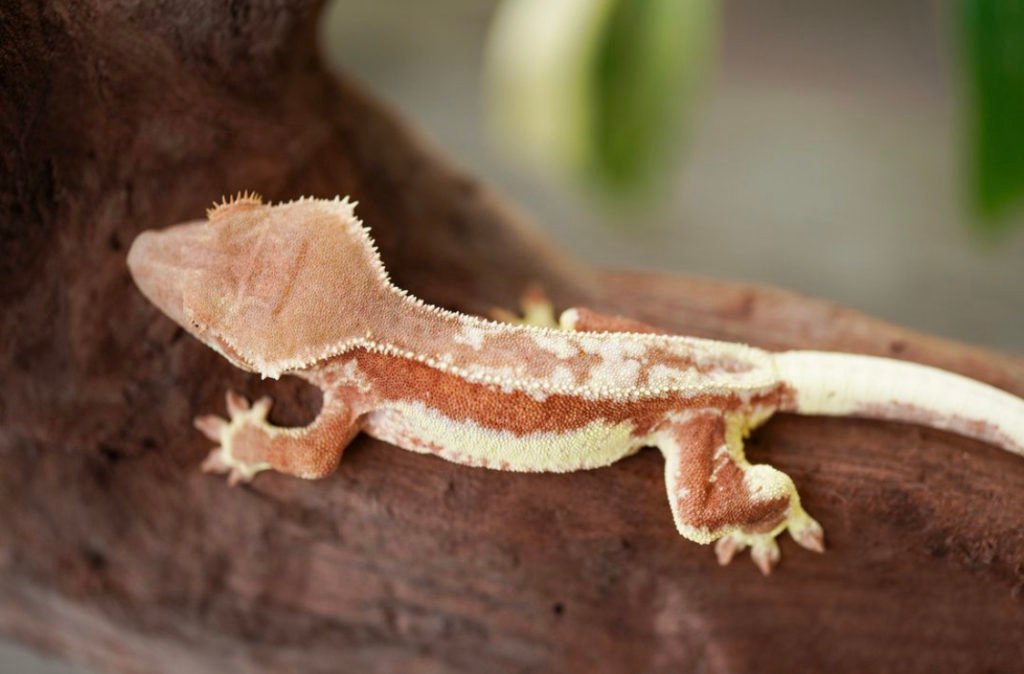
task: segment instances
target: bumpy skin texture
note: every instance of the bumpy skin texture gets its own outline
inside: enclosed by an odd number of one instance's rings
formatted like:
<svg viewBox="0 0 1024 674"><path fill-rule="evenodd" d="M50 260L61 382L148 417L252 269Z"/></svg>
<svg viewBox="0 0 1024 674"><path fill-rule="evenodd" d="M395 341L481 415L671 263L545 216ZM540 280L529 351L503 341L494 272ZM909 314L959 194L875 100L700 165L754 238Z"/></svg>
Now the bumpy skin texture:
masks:
<svg viewBox="0 0 1024 674"><path fill-rule="evenodd" d="M279 428L268 423L269 399L249 403L238 394L228 393L229 421L212 415L198 418L195 425L218 444L204 464L206 471L227 473L232 483L248 480L263 469L310 479L333 472L348 442L360 431L413 451L434 454L457 463L510 471L566 472L606 466L647 446L658 446L666 460L665 481L674 522L682 536L700 543L714 542L722 564L749 545L754 561L767 574L780 557L775 537L787 529L800 546L823 551L823 529L804 511L790 477L766 465L749 465L744 456L742 438L778 410L874 416L924 422L996 442L1018 452L1024 444L1024 401L985 385L928 368L867 357L798 352L776 355L743 345L661 334L655 327L578 308L566 311L557 325L550 307L535 291L524 300L524 318L498 323L429 306L390 284L372 242L347 200L303 200L275 206L263 205L255 195L245 195L210 209L208 219L138 236L127 261L138 286L164 312L239 367L275 378L284 373L302 377L324 391L319 417L306 428ZM936 376L954 399L928 397ZM819 361L841 376L816 376ZM967 406L957 396L982 400Z"/></svg>

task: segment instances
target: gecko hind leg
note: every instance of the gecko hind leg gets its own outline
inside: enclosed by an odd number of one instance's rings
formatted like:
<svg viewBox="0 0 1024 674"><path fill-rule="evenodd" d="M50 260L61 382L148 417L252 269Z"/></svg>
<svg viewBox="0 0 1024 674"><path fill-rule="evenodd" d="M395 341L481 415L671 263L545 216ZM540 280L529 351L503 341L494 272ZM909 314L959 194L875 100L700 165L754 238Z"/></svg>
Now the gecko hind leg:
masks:
<svg viewBox="0 0 1024 674"><path fill-rule="evenodd" d="M750 428L767 418L768 412L760 415L723 414L715 410L703 410L682 415L659 432L656 442L666 458L666 484L674 521L680 534L689 539L706 544L717 540L716 554L721 564L728 564L736 554L749 546L754 561L763 573L769 574L780 558L776 537L787 529L801 547L820 552L824 551L823 530L802 508L794 483L787 475L768 465L750 465L743 455L742 438Z"/></svg>
<svg viewBox="0 0 1024 674"><path fill-rule="evenodd" d="M749 547L753 561L766 576L781 559L776 537L785 530L803 547L816 552L824 552L823 528L802 508L795 485L787 475L767 465L751 465L745 458L742 443L746 434L771 414L724 416L716 411L704 411L670 426L667 436L658 443L666 457L666 482L674 519L678 530L683 536L702 543L716 541L715 552L720 565L728 564L736 554ZM555 324L553 307L539 286L530 286L521 299L522 317L501 309L494 311L494 319L519 324L536 325L585 332L626 332L666 334L666 330L626 317L602 314L583 307L566 309ZM697 526L699 522L717 521L717 525ZM696 484L683 484L685 474Z"/></svg>
<svg viewBox="0 0 1024 674"><path fill-rule="evenodd" d="M256 474L265 470L272 470L307 479L314 479L326 476L336 468L345 447L359 429L347 405L337 397L325 395L322 409L316 420L308 426L300 428L275 427L266 420L272 403L270 398L262 397L251 405L246 398L233 391L227 391L226 400L229 420L213 414L197 417L194 426L210 439L219 443L210 453L202 465L203 472L226 474L230 485L251 481Z"/></svg>
<svg viewBox="0 0 1024 674"><path fill-rule="evenodd" d="M506 309L498 307L491 310L491 318L498 321L512 324L556 328L560 327L556 318L553 305L540 285L533 282L526 287L520 298L520 315Z"/></svg>
<svg viewBox="0 0 1024 674"><path fill-rule="evenodd" d="M666 331L642 322L621 316L602 314L583 307L574 307L563 311L557 319L553 305L539 285L530 284L520 298L521 315L502 308L496 308L491 311L491 317L495 320L512 324L556 328L569 331L590 332L625 332L666 334Z"/></svg>

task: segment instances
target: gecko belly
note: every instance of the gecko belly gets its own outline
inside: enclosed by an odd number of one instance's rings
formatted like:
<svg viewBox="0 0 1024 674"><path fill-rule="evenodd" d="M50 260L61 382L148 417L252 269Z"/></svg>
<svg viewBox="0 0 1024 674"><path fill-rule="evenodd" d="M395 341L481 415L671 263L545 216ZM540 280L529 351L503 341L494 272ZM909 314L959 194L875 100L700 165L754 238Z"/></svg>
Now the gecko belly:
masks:
<svg viewBox="0 0 1024 674"><path fill-rule="evenodd" d="M461 464L524 472L565 472L606 466L638 450L644 443L634 434L635 424L627 421L619 422L597 419L577 428L555 431L536 431L520 435L508 430L492 429L469 420L455 420L419 402L394 402L367 415L363 423L363 430L372 436L412 451L435 454L447 460Z"/></svg>

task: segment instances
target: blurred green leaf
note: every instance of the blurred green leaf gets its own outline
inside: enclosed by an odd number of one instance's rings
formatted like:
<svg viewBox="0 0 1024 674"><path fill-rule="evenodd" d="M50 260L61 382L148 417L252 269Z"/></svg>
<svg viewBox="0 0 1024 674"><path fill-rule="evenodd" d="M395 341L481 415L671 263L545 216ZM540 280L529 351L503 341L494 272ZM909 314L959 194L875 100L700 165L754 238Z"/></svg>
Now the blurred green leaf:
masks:
<svg viewBox="0 0 1024 674"><path fill-rule="evenodd" d="M712 4L705 0L622 0L614 6L606 21L604 30L595 47L592 92L592 141L588 167L595 178L607 188L617 192L632 192L657 187L679 148L679 142L689 123L690 109L705 68L714 32Z"/></svg>
<svg viewBox="0 0 1024 674"><path fill-rule="evenodd" d="M979 215L978 226L987 231L996 232L1022 222L1024 218L1011 219L1007 217L1015 207L1019 208L1024 197L1024 3L1019 0L961 0L960 13L970 105L971 199Z"/></svg>
<svg viewBox="0 0 1024 674"><path fill-rule="evenodd" d="M484 72L489 128L501 148L535 169L564 174L598 187L603 194L613 197L650 196L667 184L717 37L717 0L506 0L499 6L488 41Z"/></svg>

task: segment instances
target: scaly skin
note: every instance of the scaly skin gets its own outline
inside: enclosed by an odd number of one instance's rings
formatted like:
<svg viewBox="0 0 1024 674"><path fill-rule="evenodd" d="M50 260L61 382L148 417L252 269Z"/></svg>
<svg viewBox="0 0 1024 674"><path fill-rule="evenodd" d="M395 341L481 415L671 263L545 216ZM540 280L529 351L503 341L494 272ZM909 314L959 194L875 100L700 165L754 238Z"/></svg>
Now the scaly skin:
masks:
<svg viewBox="0 0 1024 674"><path fill-rule="evenodd" d="M524 320L505 313L500 323L431 307L391 285L369 236L347 200L306 200L271 206L248 194L214 207L204 220L138 236L127 259L137 286L165 313L238 367L275 378L284 373L302 377L324 391L319 417L306 428L279 428L268 423L269 398L251 405L238 394L228 393L229 421L212 415L198 418L195 426L217 443L203 469L227 474L232 485L268 469L312 480L332 473L351 438L361 431L413 451L435 454L452 462L509 471L566 472L608 465L647 446L658 446L666 460L666 487L675 524L682 536L700 543L714 542L721 564L747 546L764 574L780 559L775 537L787 529L800 546L823 551L823 529L804 511L791 478L769 466L748 464L743 452L742 439L777 410L862 415L924 422L1002 444L1018 453L1024 445L1024 401L977 382L929 368L858 356L796 352L777 355L742 345L664 334L651 326L578 308L565 312L556 326L550 305L534 291L524 300ZM952 386L952 402L921 392L935 383ZM986 401L966 407L957 396ZM833 373L818 375L820 361Z"/></svg>

